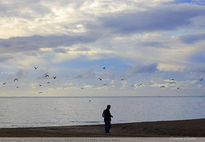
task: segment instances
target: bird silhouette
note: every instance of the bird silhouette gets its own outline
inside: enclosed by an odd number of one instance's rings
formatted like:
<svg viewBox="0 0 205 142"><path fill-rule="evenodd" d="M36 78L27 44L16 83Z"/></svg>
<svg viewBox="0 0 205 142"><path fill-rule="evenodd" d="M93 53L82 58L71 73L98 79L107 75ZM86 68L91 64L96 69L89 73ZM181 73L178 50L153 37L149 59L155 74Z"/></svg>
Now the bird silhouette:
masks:
<svg viewBox="0 0 205 142"><path fill-rule="evenodd" d="M43 77L48 77L49 79L49 75L47 73L43 75L45 76Z"/></svg>
<svg viewBox="0 0 205 142"><path fill-rule="evenodd" d="M178 90L181 88L177 87L177 91Z"/></svg>
<svg viewBox="0 0 205 142"><path fill-rule="evenodd" d="M97 78L100 80L102 80L102 78Z"/></svg>
<svg viewBox="0 0 205 142"><path fill-rule="evenodd" d="M18 78L15 78L14 81L15 83L17 81L18 83Z"/></svg>
<svg viewBox="0 0 205 142"><path fill-rule="evenodd" d="M101 68L105 70L107 68L105 67Z"/></svg>
<svg viewBox="0 0 205 142"><path fill-rule="evenodd" d="M39 68L35 66L34 69L37 70Z"/></svg>
<svg viewBox="0 0 205 142"><path fill-rule="evenodd" d="M40 87L43 85L39 84Z"/></svg>
<svg viewBox="0 0 205 142"><path fill-rule="evenodd" d="M56 79L56 76L54 76L53 79Z"/></svg>

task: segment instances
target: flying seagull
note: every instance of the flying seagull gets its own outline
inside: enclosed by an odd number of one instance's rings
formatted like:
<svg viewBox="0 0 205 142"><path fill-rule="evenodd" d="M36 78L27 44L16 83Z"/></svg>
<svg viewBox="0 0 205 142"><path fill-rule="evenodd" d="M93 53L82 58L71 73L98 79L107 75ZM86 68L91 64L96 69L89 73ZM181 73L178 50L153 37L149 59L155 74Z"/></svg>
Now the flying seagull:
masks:
<svg viewBox="0 0 205 142"><path fill-rule="evenodd" d="M48 77L50 76L46 73L45 75L44 73L44 77Z"/></svg>
<svg viewBox="0 0 205 142"><path fill-rule="evenodd" d="M122 82L124 79L125 78L121 78Z"/></svg>
<svg viewBox="0 0 205 142"><path fill-rule="evenodd" d="M43 85L39 84L40 87Z"/></svg>
<svg viewBox="0 0 205 142"><path fill-rule="evenodd" d="M97 78L100 80L102 80L102 78Z"/></svg>
<svg viewBox="0 0 205 142"><path fill-rule="evenodd" d="M17 81L18 83L18 78L16 78L15 77L14 82Z"/></svg>
<svg viewBox="0 0 205 142"><path fill-rule="evenodd" d="M35 70L39 68L35 66L34 68Z"/></svg>
<svg viewBox="0 0 205 142"><path fill-rule="evenodd" d="M56 76L54 76L53 79L56 79Z"/></svg>
<svg viewBox="0 0 205 142"><path fill-rule="evenodd" d="M101 68L105 70L107 68L105 67Z"/></svg>

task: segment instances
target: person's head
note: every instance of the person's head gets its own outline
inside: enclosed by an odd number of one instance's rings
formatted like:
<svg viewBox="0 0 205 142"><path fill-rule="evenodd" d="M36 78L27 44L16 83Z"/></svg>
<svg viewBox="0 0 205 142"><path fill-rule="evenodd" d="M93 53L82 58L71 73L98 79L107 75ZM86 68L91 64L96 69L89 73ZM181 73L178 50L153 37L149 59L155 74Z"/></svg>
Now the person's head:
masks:
<svg viewBox="0 0 205 142"><path fill-rule="evenodd" d="M107 109L110 109L111 107L111 105L107 105Z"/></svg>

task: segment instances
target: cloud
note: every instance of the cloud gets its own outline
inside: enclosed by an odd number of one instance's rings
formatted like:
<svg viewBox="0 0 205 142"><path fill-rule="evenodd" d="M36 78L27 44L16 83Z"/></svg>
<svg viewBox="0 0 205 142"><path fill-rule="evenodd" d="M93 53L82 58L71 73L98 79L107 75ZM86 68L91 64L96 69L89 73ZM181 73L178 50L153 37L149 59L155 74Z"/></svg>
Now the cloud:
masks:
<svg viewBox="0 0 205 142"><path fill-rule="evenodd" d="M8 56L2 55L4 56L0 56L0 62L6 61L14 58L12 56Z"/></svg>
<svg viewBox="0 0 205 142"><path fill-rule="evenodd" d="M143 11L122 12L117 14L109 15L104 17L100 17L99 21L102 21L102 25L105 27L115 31L116 32L127 34L125 33L147 32L156 31L170 30L174 30L180 27L186 26L191 24L192 23L191 19L199 16L203 16L205 13L205 9L203 8L205 7L193 5L195 6L185 5L171 5L167 6L163 5L163 6L156 7Z"/></svg>
<svg viewBox="0 0 205 142"><path fill-rule="evenodd" d="M33 18L40 15L42 16L51 12L51 11L48 7L41 4L41 0L26 0L18 1L8 0L5 2L1 1L0 4L0 16L3 17L20 17L28 19Z"/></svg>
<svg viewBox="0 0 205 142"><path fill-rule="evenodd" d="M36 51L41 48L54 48L60 46L70 46L74 44L88 43L91 42L96 41L98 38L100 36L95 34L91 33L93 34L77 35L53 35L43 36L37 35L25 37L15 37L7 39L0 39L0 49L1 53L14 52L22 52L36 50ZM56 51L59 52L59 50ZM62 50L61 51L62 53Z"/></svg>
<svg viewBox="0 0 205 142"><path fill-rule="evenodd" d="M157 69L158 64L154 63L155 64L151 64L142 66L138 66L134 67L126 72L123 76L126 78L128 78L134 75L141 73L152 73L158 70Z"/></svg>
<svg viewBox="0 0 205 142"><path fill-rule="evenodd" d="M198 34L192 34L183 36L180 38L183 43L190 44L198 42L202 40L205 40L205 33L202 33Z"/></svg>

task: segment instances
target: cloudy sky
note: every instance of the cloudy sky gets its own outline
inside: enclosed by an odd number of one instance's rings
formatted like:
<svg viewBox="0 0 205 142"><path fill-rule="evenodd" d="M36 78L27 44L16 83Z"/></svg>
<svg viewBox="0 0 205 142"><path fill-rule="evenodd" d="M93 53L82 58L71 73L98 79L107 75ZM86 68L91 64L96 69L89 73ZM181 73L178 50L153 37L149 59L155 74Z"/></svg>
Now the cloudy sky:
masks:
<svg viewBox="0 0 205 142"><path fill-rule="evenodd" d="M76 96L74 95L92 96L96 95L101 96L129 96L133 95L144 96L203 96L205 91L205 0L119 0L117 1L111 0L10 0L0 1L0 96ZM56 75L56 79L52 78Z"/></svg>

